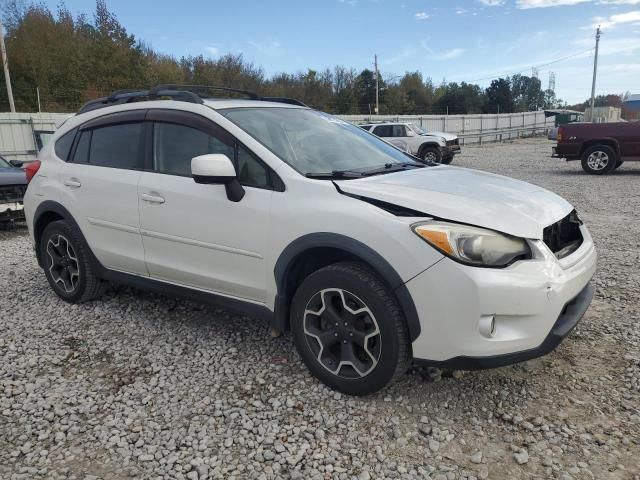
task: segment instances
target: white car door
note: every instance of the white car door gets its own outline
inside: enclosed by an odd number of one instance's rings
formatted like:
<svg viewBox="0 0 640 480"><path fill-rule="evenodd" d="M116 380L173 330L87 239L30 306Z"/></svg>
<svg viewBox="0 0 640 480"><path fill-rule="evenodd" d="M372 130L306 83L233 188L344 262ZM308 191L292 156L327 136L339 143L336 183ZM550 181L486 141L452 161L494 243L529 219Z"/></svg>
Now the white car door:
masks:
<svg viewBox="0 0 640 480"><path fill-rule="evenodd" d="M152 152L154 167L152 172L143 172L139 186L141 226L147 268L152 278L243 299L262 303L266 301L267 273L265 263L265 252L268 244L270 223L269 218L275 174L229 134L209 120L191 113L166 110L150 110L147 120L153 120ZM233 202L228 199L224 185L196 184L191 175L190 164L193 157L207 153L224 153L233 161L246 192L241 201Z"/></svg>
<svg viewBox="0 0 640 480"><path fill-rule="evenodd" d="M144 164L144 110L119 113L98 118L80 127L68 162L64 164L61 173L61 202L73 216L96 257L103 266L114 270L141 275L147 275L142 240L139 229L138 183Z"/></svg>

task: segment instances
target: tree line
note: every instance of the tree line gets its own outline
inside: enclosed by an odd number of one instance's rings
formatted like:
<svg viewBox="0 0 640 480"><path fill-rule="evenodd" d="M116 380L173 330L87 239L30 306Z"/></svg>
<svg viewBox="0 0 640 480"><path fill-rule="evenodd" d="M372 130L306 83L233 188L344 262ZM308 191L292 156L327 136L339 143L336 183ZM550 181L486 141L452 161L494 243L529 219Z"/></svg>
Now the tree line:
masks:
<svg viewBox="0 0 640 480"><path fill-rule="evenodd" d="M319 71L309 69L295 73L279 73L268 77L262 68L238 55L227 54L217 58L206 58L202 55L176 57L158 52L128 32L108 8L104 0L97 0L94 15L81 14L74 17L62 2L54 13L46 5L18 0L10 0L5 4L6 44L17 111L38 111L38 97L42 111L56 112L75 111L85 102L121 89L140 89L164 83L215 85L250 90L265 96L294 97L315 108L337 114L375 114L375 72L340 66ZM400 76L381 75L379 82L380 114L421 114L508 113L558 107L564 105L551 90L543 90L540 79L519 74L494 80L484 89L475 84L442 81L439 86L416 70ZM4 79L0 83L0 109L9 110Z"/></svg>

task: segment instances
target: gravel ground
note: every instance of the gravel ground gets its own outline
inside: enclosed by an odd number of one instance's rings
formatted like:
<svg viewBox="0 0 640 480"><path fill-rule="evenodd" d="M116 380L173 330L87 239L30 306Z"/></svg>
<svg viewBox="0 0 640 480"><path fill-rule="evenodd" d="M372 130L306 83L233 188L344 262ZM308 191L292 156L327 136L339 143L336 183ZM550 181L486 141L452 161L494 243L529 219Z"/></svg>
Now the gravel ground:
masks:
<svg viewBox="0 0 640 480"><path fill-rule="evenodd" d="M536 138L507 144L467 147L454 163L524 179L558 192L576 205L595 238L600 253L596 298L580 326L552 355L525 364L480 372L412 372L388 390L368 398L349 398L329 390L312 378L296 355L289 335L271 339L266 325L216 309L119 287L112 288L101 301L74 307L62 302L53 295L31 252L26 231L0 232L0 479L37 478L119 479L124 478L305 478L316 479L427 478L437 479L482 478L640 479L640 221L640 165L624 166L614 174L602 178L583 175L579 165L549 158L550 142Z"/></svg>

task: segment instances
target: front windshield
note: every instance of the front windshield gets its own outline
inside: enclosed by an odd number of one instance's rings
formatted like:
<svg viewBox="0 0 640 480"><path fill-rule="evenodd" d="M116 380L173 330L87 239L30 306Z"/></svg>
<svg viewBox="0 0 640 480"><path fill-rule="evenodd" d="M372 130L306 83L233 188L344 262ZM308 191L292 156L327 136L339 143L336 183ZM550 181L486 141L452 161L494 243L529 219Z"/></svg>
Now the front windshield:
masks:
<svg viewBox="0 0 640 480"><path fill-rule="evenodd" d="M420 135L426 134L427 132L417 125L413 123L409 123L410 126L414 132Z"/></svg>
<svg viewBox="0 0 640 480"><path fill-rule="evenodd" d="M324 113L307 109L267 107L238 108L219 111L294 168L305 175L328 173L339 171L364 171L372 169L410 163L420 165L409 156L375 136L358 127Z"/></svg>
<svg viewBox="0 0 640 480"><path fill-rule="evenodd" d="M8 162L2 157L0 157L0 168L10 168L13 166Z"/></svg>

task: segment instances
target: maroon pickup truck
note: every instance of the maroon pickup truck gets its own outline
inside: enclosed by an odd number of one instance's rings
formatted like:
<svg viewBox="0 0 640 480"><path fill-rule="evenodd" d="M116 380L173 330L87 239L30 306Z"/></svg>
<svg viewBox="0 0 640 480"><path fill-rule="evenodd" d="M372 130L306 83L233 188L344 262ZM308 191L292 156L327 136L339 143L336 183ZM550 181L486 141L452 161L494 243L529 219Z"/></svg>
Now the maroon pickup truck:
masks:
<svg viewBox="0 0 640 480"><path fill-rule="evenodd" d="M580 159L585 172L596 175L607 174L622 165L624 161L640 161L640 122L590 123L584 123L580 122L563 125L559 127L557 137L557 146L553 148L553 157L564 158L568 161Z"/></svg>

